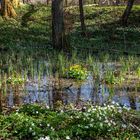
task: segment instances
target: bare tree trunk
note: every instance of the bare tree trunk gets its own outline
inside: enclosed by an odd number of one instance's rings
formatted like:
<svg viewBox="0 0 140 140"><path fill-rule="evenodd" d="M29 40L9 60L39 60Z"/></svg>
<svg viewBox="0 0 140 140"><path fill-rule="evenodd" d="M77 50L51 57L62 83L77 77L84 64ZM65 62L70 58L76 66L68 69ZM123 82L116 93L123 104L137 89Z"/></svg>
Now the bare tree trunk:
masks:
<svg viewBox="0 0 140 140"><path fill-rule="evenodd" d="M128 19L131 12L131 10L133 6L135 0L128 0L127 6L123 14L122 19L122 24L125 26L127 26Z"/></svg>
<svg viewBox="0 0 140 140"><path fill-rule="evenodd" d="M120 4L120 0L116 0L116 5L118 6Z"/></svg>
<svg viewBox="0 0 140 140"><path fill-rule="evenodd" d="M85 22L84 13L83 4L83 0L79 0L79 5L80 15L80 19L81 25L82 35L84 35L85 37L86 33L86 29Z"/></svg>
<svg viewBox="0 0 140 140"><path fill-rule="evenodd" d="M47 2L47 5L49 5L49 0L45 1Z"/></svg>
<svg viewBox="0 0 140 140"><path fill-rule="evenodd" d="M63 0L52 0L52 40L53 46L55 49L62 50L64 47L64 24L63 9Z"/></svg>
<svg viewBox="0 0 140 140"><path fill-rule="evenodd" d="M68 4L68 0L65 0L65 5L67 8Z"/></svg>
<svg viewBox="0 0 140 140"><path fill-rule="evenodd" d="M1 10L2 16L6 18L9 17L16 17L17 15L13 7L12 3L8 0L2 0L2 6Z"/></svg>

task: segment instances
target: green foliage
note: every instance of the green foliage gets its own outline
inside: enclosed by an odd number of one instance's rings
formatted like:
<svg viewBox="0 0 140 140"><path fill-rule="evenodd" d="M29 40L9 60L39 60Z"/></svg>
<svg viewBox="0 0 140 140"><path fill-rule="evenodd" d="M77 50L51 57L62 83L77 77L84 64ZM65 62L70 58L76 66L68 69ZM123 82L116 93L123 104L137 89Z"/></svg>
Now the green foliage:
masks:
<svg viewBox="0 0 140 140"><path fill-rule="evenodd" d="M20 75L16 73L15 73L9 77L6 81L7 84L17 85L21 85L26 81L20 76L22 75Z"/></svg>
<svg viewBox="0 0 140 140"><path fill-rule="evenodd" d="M104 80L106 84L112 85L119 84L120 84L125 80L123 76L121 75L119 75L115 76L115 73L113 71L109 70L105 73L105 75Z"/></svg>
<svg viewBox="0 0 140 140"><path fill-rule="evenodd" d="M139 48L140 41L139 40L139 12L140 6L134 6L129 20L130 26L126 27L121 27L118 23L118 19L120 19L125 7L121 6L113 7L115 6L104 7L86 6L84 7L85 15L85 20L87 27L87 38L83 38L80 34L80 30L79 11L78 7L69 7L64 10L69 11L74 19L74 23L73 28L69 34L70 38L70 43L73 48L79 49L86 48L84 49L92 48L92 50L101 49L105 50L110 49L116 49L122 51L122 52L127 50L131 53L136 53L140 51ZM37 48L41 47L41 49L45 47L46 48L51 48L51 7L44 5L38 4L33 7L35 7L35 12L30 12L30 6L26 5L22 6L19 10L18 8L17 11L18 16L16 20L12 19L6 21L0 18L0 40L1 44L0 48L4 46L5 47L16 48L22 48L26 47ZM20 25L25 21L27 26L24 27ZM29 13L30 13L30 16L26 16L29 18L22 18Z"/></svg>
<svg viewBox="0 0 140 140"><path fill-rule="evenodd" d="M137 74L140 79L140 67L138 67L136 71Z"/></svg>
<svg viewBox="0 0 140 140"><path fill-rule="evenodd" d="M87 70L83 67L80 65L76 65L78 64L71 66L67 69L66 70L65 76L68 78L77 79L81 80L85 80L87 78L88 74Z"/></svg>
<svg viewBox="0 0 140 140"><path fill-rule="evenodd" d="M9 115L0 115L0 137L4 139L39 139L46 137L52 139L80 139L90 139L95 138L93 139L105 138L110 139L112 138L117 139L121 139L130 138L139 139L139 132L135 131L129 124L132 124L137 121L135 112L131 112L126 108L122 108L116 105L110 105L101 107L97 106L87 105L83 112L76 109L71 110L59 111L55 111L42 107L35 105L24 105L23 107ZM131 115L128 114L132 114L133 118L131 121ZM140 127L138 122L136 127ZM128 123L129 117L130 119Z"/></svg>

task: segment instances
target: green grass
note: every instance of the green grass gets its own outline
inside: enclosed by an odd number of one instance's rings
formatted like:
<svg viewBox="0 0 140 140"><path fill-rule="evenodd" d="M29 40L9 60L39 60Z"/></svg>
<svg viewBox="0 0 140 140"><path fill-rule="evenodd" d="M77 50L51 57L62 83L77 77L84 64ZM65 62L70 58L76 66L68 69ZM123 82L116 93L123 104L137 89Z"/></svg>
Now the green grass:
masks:
<svg viewBox="0 0 140 140"><path fill-rule="evenodd" d="M139 135L139 112L131 111L126 108L122 108L116 105L110 105L101 107L99 106L94 107L89 104L79 111L74 106L70 105L62 109L54 110L49 109L36 105L25 105L20 108L9 115L0 115L0 137L4 139L16 139L14 140L23 139L32 139L36 140L42 138L48 137L53 140L57 140L70 139L76 140L81 139L81 140L90 139L100 140L101 139L119 140L126 139L131 139L136 140L140 138Z"/></svg>
<svg viewBox="0 0 140 140"><path fill-rule="evenodd" d="M112 6L106 7L99 7L85 6L85 20L87 27L87 37L83 38L80 34L79 12L77 7L65 9L65 11L69 11L69 14L65 16L68 22L74 21L71 26L72 26L72 29L69 33L68 31L70 43L72 48L77 49L90 50L95 52L104 51L108 53L113 53L122 54L127 51L131 54L135 54L140 52L140 46L139 48L140 40L140 23L139 18L140 12L140 6L134 6L128 22L129 22L129 26L124 28L118 22L120 18L123 13L125 6L111 7ZM16 19L3 20L1 17L0 20L0 48L17 48L21 47L42 48L51 48L51 8L44 5L35 5L33 10L30 5L26 5L17 10L18 16Z"/></svg>

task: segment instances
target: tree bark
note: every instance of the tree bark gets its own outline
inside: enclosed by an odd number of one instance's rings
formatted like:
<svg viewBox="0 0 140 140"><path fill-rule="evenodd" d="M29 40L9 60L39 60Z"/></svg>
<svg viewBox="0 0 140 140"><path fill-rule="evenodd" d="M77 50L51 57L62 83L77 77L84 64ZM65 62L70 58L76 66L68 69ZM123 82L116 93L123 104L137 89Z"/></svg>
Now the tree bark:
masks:
<svg viewBox="0 0 140 140"><path fill-rule="evenodd" d="M65 5L67 8L68 4L68 0L65 0Z"/></svg>
<svg viewBox="0 0 140 140"><path fill-rule="evenodd" d="M16 8L20 5L20 4L19 0L11 0L11 2L15 9Z"/></svg>
<svg viewBox="0 0 140 140"><path fill-rule="evenodd" d="M131 12L131 10L133 6L135 0L128 0L127 6L123 14L122 18L122 22L123 26L127 26L129 16Z"/></svg>
<svg viewBox="0 0 140 140"><path fill-rule="evenodd" d="M84 13L83 4L83 0L79 0L79 5L80 17L81 27L82 35L86 36L84 35L86 35L86 31L85 20Z"/></svg>
<svg viewBox="0 0 140 140"><path fill-rule="evenodd" d="M120 4L120 0L116 0L116 5L118 6Z"/></svg>
<svg viewBox="0 0 140 140"><path fill-rule="evenodd" d="M49 0L45 1L47 2L47 5L49 5Z"/></svg>
<svg viewBox="0 0 140 140"><path fill-rule="evenodd" d="M9 17L16 17L17 15L15 11L11 2L12 1L6 0L2 0L2 5L1 10L2 16L6 18Z"/></svg>
<svg viewBox="0 0 140 140"><path fill-rule="evenodd" d="M55 49L62 50L64 47L64 24L63 9L63 0L52 0L52 40L53 46Z"/></svg>

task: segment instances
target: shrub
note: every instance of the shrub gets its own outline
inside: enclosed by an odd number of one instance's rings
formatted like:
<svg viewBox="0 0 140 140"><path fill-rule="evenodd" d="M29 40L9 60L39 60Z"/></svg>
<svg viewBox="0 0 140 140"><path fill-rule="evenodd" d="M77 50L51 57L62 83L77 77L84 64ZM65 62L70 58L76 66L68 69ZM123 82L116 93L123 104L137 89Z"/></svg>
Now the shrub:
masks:
<svg viewBox="0 0 140 140"><path fill-rule="evenodd" d="M80 65L72 65L74 66L70 66L67 70L66 68L65 76L68 78L76 79L81 80L85 80L87 78L88 74L86 69Z"/></svg>

